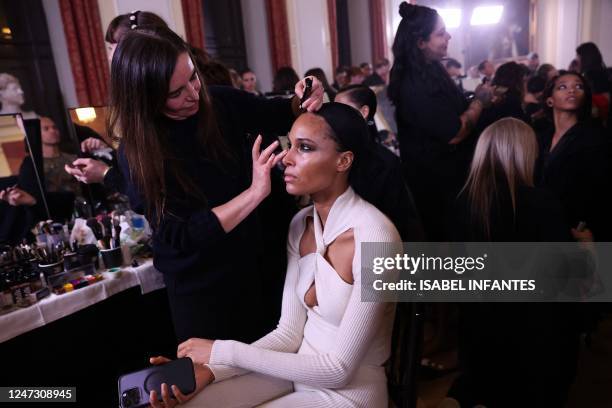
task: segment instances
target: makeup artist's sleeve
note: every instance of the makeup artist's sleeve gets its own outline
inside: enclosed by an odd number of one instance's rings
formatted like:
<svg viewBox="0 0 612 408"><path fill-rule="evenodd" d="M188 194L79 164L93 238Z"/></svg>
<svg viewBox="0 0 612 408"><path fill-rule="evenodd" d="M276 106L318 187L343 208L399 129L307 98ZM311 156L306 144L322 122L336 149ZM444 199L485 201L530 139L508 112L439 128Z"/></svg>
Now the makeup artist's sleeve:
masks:
<svg viewBox="0 0 612 408"><path fill-rule="evenodd" d="M425 130L424 134L437 140L442 143L447 143L456 136L461 129L462 125L460 115L449 101L448 94L440 91L432 91L423 83L419 81L405 81L402 85L402 103L398 106L396 114L405 121L420 129Z"/></svg>
<svg viewBox="0 0 612 408"><path fill-rule="evenodd" d="M231 116L239 120L245 132L253 134L268 133L280 135L286 135L289 131L296 117L292 103L293 99L280 98L268 98L254 95L250 93L229 87L220 87L210 86L209 90L213 99L213 104L221 104L229 112Z"/></svg>
<svg viewBox="0 0 612 408"><path fill-rule="evenodd" d="M123 176L123 187L124 191L122 193L129 197L130 206L133 211L140 214L145 214L145 208L143 196L131 180L129 168L125 154L120 146L117 153L117 158L119 171ZM104 179L104 183L106 186L106 179L107 174Z"/></svg>
<svg viewBox="0 0 612 408"><path fill-rule="evenodd" d="M105 188L112 191L116 191L122 194L125 194L126 188L124 179L121 171L118 165L114 164L114 165L110 167L104 176L103 180L103 184Z"/></svg>
<svg viewBox="0 0 612 408"><path fill-rule="evenodd" d="M170 200L166 205L159 224L155 229L155 239L177 251L192 251L202 249L218 241L226 235L217 217L210 208L205 208L195 211L183 208ZM125 157L120 150L118 156L120 167L125 185L125 193L129 199L132 210L140 214L145 214L146 208L143 196L131 180L129 176L129 169Z"/></svg>

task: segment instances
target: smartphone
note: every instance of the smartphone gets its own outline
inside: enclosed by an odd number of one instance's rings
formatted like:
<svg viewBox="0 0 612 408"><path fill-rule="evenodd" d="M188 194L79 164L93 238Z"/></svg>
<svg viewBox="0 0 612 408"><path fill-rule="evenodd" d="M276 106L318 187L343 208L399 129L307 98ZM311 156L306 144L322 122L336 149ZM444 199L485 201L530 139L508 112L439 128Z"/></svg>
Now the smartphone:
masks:
<svg viewBox="0 0 612 408"><path fill-rule="evenodd" d="M180 358L162 365L157 365L138 371L123 375L118 380L118 388L120 404L121 408L134 408L145 407L149 405L149 395L152 390L156 391L158 396L158 400L162 402L161 395L161 384L165 383L169 386L176 385L183 394L189 394L195 392L195 375L191 358ZM174 397L171 387L169 389L170 395Z"/></svg>

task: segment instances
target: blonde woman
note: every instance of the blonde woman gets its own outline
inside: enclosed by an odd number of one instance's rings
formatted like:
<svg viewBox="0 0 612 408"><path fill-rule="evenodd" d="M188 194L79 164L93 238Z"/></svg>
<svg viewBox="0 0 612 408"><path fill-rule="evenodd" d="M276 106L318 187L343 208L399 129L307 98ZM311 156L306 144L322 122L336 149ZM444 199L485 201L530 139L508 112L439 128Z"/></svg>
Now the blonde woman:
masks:
<svg viewBox="0 0 612 408"><path fill-rule="evenodd" d="M459 205L463 215L454 219L463 223L460 228L454 228L452 233L458 241L473 240L498 241L564 241L569 239L569 230L563 227L560 204L547 192L534 188L534 170L538 152L538 145L536 137L532 129L522 121L512 118L504 118L487 127L479 138L471 165L467 181L460 194ZM543 215L539 209L546 209Z"/></svg>
<svg viewBox="0 0 612 408"><path fill-rule="evenodd" d="M459 355L461 374L448 394L465 406L483 405L495 407L559 407L563 406L575 373L578 341L578 334L574 327L575 308L569 304L494 303L462 304L460 312ZM504 118L486 128L477 143L467 182L460 194L454 214L452 236L455 241L548 242L572 240L570 231L565 225L561 204L549 193L534 187L534 166L539 151L534 131L522 121L512 118Z"/></svg>

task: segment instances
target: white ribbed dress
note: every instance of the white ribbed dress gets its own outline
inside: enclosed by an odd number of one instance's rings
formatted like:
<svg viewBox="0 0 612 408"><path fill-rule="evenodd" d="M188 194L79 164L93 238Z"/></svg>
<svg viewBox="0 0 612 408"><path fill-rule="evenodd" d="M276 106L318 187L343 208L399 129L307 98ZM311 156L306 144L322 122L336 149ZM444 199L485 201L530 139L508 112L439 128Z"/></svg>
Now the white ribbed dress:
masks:
<svg viewBox="0 0 612 408"><path fill-rule="evenodd" d="M209 365L215 375L215 383L204 389L188 406L254 406L267 401L262 407L388 407L386 376L382 366L390 355L390 342L395 306L391 303L361 303L361 242L400 242L399 234L388 218L372 205L361 198L349 187L332 205L324 229L313 205L304 209L292 219L288 241L288 267L283 295L281 318L276 329L251 345L229 340L214 342ZM353 228L355 247L353 263L354 284L345 283L324 257L328 246L341 234ZM307 216L313 216L316 245L316 252L300 257L299 244L305 229ZM314 279L318 305L310 309L304 302L304 297Z"/></svg>

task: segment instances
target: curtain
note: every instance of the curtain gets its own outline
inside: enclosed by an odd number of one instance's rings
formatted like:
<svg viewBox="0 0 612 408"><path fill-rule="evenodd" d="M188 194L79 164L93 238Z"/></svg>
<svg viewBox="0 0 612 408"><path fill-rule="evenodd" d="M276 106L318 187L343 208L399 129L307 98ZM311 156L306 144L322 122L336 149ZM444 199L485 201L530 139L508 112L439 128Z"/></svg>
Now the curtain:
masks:
<svg viewBox="0 0 612 408"><path fill-rule="evenodd" d="M330 43L332 59L332 69L335 70L338 65L339 56L338 51L338 36L337 23L336 4L336 0L327 0L328 18L328 22L330 37Z"/></svg>
<svg viewBox="0 0 612 408"><path fill-rule="evenodd" d="M197 48L204 50L205 41L204 38L204 31L203 8L202 0L181 0L186 34L186 41L191 45ZM215 2L219 0L211 0Z"/></svg>
<svg viewBox="0 0 612 408"><path fill-rule="evenodd" d="M60 10L67 42L69 57L74 78L78 103L82 106L101 106L107 104L109 76L109 67L104 42L97 0L59 0Z"/></svg>
<svg viewBox="0 0 612 408"><path fill-rule="evenodd" d="M388 52L385 31L385 0L370 0L370 13L372 45L372 58L374 62L382 58L388 58Z"/></svg>
<svg viewBox="0 0 612 408"><path fill-rule="evenodd" d="M290 43L288 28L287 10L285 0L266 0L266 8L272 65L274 73L282 66L292 66Z"/></svg>

